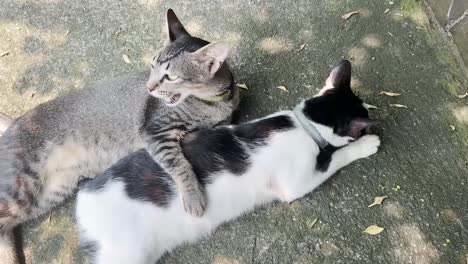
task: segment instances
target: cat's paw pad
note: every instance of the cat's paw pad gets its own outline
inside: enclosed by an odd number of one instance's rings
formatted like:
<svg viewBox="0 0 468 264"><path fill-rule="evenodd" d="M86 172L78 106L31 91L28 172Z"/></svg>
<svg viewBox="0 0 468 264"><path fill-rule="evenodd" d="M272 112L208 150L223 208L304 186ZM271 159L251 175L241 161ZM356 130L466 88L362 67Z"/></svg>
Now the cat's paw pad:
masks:
<svg viewBox="0 0 468 264"><path fill-rule="evenodd" d="M377 152L381 142L380 141L379 137L376 135L365 135L353 143L352 143L356 149L356 153L355 154L362 158L364 158L372 155L376 153Z"/></svg>
<svg viewBox="0 0 468 264"><path fill-rule="evenodd" d="M207 199L204 193L199 189L194 189L183 194L183 202L186 213L187 212L193 216L200 217L204 214L206 207L207 203Z"/></svg>

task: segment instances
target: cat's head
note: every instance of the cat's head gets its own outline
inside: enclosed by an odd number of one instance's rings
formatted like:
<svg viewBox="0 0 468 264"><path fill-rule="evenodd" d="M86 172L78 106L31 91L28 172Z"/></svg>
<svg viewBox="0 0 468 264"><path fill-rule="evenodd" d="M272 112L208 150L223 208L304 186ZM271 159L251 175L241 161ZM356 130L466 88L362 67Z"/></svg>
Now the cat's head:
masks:
<svg viewBox="0 0 468 264"><path fill-rule="evenodd" d="M365 134L367 129L376 122L370 119L366 105L358 96L354 94L351 88L351 63L347 60L342 60L338 65L334 67L326 81L326 84L316 96L304 102L303 111L306 116L320 127L320 132L329 143L335 146L343 146Z"/></svg>
<svg viewBox="0 0 468 264"><path fill-rule="evenodd" d="M194 96L202 99L219 98L220 95L226 94L233 80L232 74L227 64L225 61L229 53L230 48L228 44L221 42L210 43L204 40L194 37L189 34L170 8L167 13L168 36L169 40L167 45L153 59L150 77L147 83L147 87L151 95L163 99L167 105L176 105L184 100L187 96Z"/></svg>

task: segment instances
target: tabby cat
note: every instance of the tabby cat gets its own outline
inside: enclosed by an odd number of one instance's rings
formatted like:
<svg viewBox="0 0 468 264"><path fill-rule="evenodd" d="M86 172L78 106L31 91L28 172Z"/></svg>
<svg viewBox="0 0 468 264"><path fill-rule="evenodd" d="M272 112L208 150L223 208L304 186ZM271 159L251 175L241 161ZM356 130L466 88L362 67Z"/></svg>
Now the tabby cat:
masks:
<svg viewBox="0 0 468 264"><path fill-rule="evenodd" d="M207 201L189 162L185 158L181 150L180 141L185 134L198 128L209 127L230 121L231 114L238 107L238 90L233 81L233 76L225 60L229 52L229 46L223 42L211 43L189 35L171 9L167 11L169 42L154 59L149 80L146 73L106 80L40 105L25 114L13 122L0 139L0 259L2 264L16 263L11 233L13 228L27 220L39 216L61 202L75 190L80 179L93 178L121 158L141 148L146 148L151 157L172 177L182 197L185 210L196 216L202 216Z"/></svg>

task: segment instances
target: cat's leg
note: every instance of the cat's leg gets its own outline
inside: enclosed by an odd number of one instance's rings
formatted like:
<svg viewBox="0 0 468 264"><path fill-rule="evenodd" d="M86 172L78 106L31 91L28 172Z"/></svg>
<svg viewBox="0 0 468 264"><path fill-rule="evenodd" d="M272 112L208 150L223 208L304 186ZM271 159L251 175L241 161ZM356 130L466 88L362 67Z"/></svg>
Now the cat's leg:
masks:
<svg viewBox="0 0 468 264"><path fill-rule="evenodd" d="M194 216L202 216L205 210L207 202L206 194L204 193L203 189L196 176L191 165L185 157L181 147L180 142L173 139L166 138L152 144L150 144L148 151L154 160L159 163L164 170L172 177L176 184L178 190L182 195L184 207L187 212Z"/></svg>
<svg viewBox="0 0 468 264"><path fill-rule="evenodd" d="M28 220L31 213L31 209L36 204L39 191L39 181L36 176L25 172L21 173L14 169L2 166L3 169L2 186L0 193L0 263L5 264L14 264L18 263L17 254L14 241L14 236L13 231L15 227Z"/></svg>
<svg viewBox="0 0 468 264"><path fill-rule="evenodd" d="M14 169L10 175L3 175L2 187L0 194L0 264L17 264L17 256L12 233L13 228L27 221L43 214L49 211L72 193L76 186L76 181L67 182L61 181L65 178L60 179L61 185L55 185L51 182L44 179L43 175L31 171L27 174L25 170L21 173ZM58 180L62 176L66 176L62 173L51 175L51 177ZM68 179L77 178L76 172L74 175L68 175Z"/></svg>
<svg viewBox="0 0 468 264"><path fill-rule="evenodd" d="M15 249L13 231L12 229L3 227L0 231L0 259L2 264L17 264L18 262L17 254Z"/></svg>
<svg viewBox="0 0 468 264"><path fill-rule="evenodd" d="M333 153L331 161L327 171L322 172L316 171L313 176L303 177L303 181L297 183L293 185L292 184L284 187L286 188L281 191L284 193L282 200L290 202L302 197L317 187L340 169L353 162L359 159L365 158L374 154L377 152L380 145L380 140L378 136L374 135L365 135L356 141L351 143L348 145L339 149Z"/></svg>
<svg viewBox="0 0 468 264"><path fill-rule="evenodd" d="M15 120L1 113L0 114L0 136L9 128L14 121Z"/></svg>

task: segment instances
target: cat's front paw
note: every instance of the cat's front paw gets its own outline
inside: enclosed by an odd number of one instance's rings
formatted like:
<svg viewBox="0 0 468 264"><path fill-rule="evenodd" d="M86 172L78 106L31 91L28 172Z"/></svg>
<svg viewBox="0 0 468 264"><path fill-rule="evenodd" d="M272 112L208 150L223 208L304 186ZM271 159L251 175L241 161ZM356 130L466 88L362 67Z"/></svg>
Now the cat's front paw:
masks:
<svg viewBox="0 0 468 264"><path fill-rule="evenodd" d="M187 212L193 216L197 217L201 217L204 213L206 208L207 203L207 199L205 194L201 190L201 189L196 187L191 190L184 193L183 196L183 202L186 213Z"/></svg>
<svg viewBox="0 0 468 264"><path fill-rule="evenodd" d="M360 158L364 158L372 155L376 153L377 152L381 142L380 141L379 137L376 135L365 135L356 141L352 143L354 149L353 154L358 156Z"/></svg>

